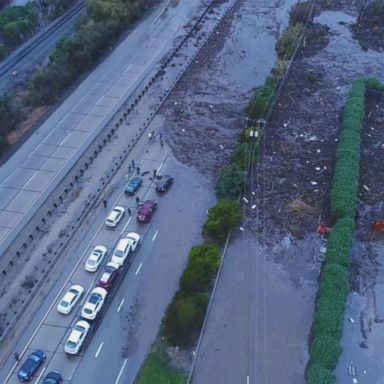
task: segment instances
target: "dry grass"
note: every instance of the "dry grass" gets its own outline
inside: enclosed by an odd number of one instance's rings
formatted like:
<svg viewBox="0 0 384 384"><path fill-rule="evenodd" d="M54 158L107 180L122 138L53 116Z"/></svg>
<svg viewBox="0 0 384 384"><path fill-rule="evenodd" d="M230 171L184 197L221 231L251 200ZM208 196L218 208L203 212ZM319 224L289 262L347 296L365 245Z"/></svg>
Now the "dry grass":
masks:
<svg viewBox="0 0 384 384"><path fill-rule="evenodd" d="M288 210L296 212L300 214L313 215L319 214L318 213L318 211L316 207L314 207L307 203L299 197L294 199L289 203L288 204Z"/></svg>

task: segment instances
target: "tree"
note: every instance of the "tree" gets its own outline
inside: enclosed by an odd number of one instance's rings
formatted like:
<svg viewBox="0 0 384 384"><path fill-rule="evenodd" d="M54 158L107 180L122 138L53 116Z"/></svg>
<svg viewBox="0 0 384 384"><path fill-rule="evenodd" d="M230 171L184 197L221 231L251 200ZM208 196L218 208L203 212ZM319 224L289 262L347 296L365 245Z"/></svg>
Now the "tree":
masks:
<svg viewBox="0 0 384 384"><path fill-rule="evenodd" d="M216 188L216 194L218 198L234 199L238 198L242 190L244 182L244 171L236 164L231 164L221 170L218 182Z"/></svg>
<svg viewBox="0 0 384 384"><path fill-rule="evenodd" d="M208 290L210 285L215 277L220 263L220 253L217 247L211 244L204 244L202 245L193 247L190 252L188 265L181 276L180 283L181 290L188 293L199 292L203 292Z"/></svg>
<svg viewBox="0 0 384 384"><path fill-rule="evenodd" d="M203 227L203 233L206 235L211 237L216 240L220 243L225 240L229 231L235 229L239 224L242 216L239 203L237 201L222 199L220 199L217 204L208 210L208 218Z"/></svg>

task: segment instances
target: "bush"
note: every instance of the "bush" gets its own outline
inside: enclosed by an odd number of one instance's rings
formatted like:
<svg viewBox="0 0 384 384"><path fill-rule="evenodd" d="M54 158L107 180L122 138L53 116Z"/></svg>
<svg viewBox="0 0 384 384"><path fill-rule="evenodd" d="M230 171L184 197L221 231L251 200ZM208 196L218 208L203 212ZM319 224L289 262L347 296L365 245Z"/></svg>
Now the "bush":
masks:
<svg viewBox="0 0 384 384"><path fill-rule="evenodd" d="M188 347L195 339L200 330L203 323L208 302L208 298L206 294L185 295L177 293L175 297L167 309L164 321L164 334L168 342L172 345L176 346Z"/></svg>
<svg viewBox="0 0 384 384"><path fill-rule="evenodd" d="M311 355L313 360L318 364L331 371L335 369L337 365L339 357L342 351L342 349L339 343L335 338L325 335L321 335L316 337L315 336L311 349Z"/></svg>
<svg viewBox="0 0 384 384"><path fill-rule="evenodd" d="M320 286L319 291L319 298L327 297L327 298L335 300L345 300L349 291L348 276L347 270L343 267L339 265L335 264L326 264L322 269Z"/></svg>
<svg viewBox="0 0 384 384"><path fill-rule="evenodd" d="M212 281L215 277L219 266L221 257L218 249L216 246L209 244L205 244L193 247L190 252L188 265L181 276L180 283L181 292L188 293L204 292L208 290Z"/></svg>
<svg viewBox="0 0 384 384"><path fill-rule="evenodd" d="M353 230L355 225L354 220L348 217L337 220L337 221L332 229L327 245L326 257L325 258L327 264L337 264L346 268L349 268L350 264L350 257L352 242Z"/></svg>
<svg viewBox="0 0 384 384"><path fill-rule="evenodd" d="M7 137L3 135L0 135L0 156L2 155L9 146L9 143Z"/></svg>
<svg viewBox="0 0 384 384"><path fill-rule="evenodd" d="M331 298L325 297L320 297L317 303L314 321L314 329L316 335L327 335L332 337L338 340L341 338L343 330L344 318L345 302L340 300L337 301Z"/></svg>
<svg viewBox="0 0 384 384"><path fill-rule="evenodd" d="M233 199L238 198L242 190L244 183L244 170L236 164L232 164L223 168L220 173L216 188L216 194L218 198Z"/></svg>
<svg viewBox="0 0 384 384"><path fill-rule="evenodd" d="M285 60L291 59L295 51L297 43L302 32L303 28L303 24L299 23L298 24L291 26L285 31L276 44L276 50L279 58Z"/></svg>
<svg viewBox="0 0 384 384"><path fill-rule="evenodd" d="M246 108L246 112L250 117L254 119L261 118L266 118L270 111L274 103L276 95L280 82L280 78L273 76L268 76L263 86L257 88L253 97Z"/></svg>
<svg viewBox="0 0 384 384"><path fill-rule="evenodd" d="M239 203L236 201L221 199L213 207L208 210L208 218L203 227L203 233L208 236L209 236L216 240L220 243L224 242L227 236L229 231L235 229L239 225L241 218L241 212Z"/></svg>
<svg viewBox="0 0 384 384"><path fill-rule="evenodd" d="M307 374L308 378L307 383L310 384L335 384L335 378L331 371L325 368L318 364L311 364L308 370Z"/></svg>

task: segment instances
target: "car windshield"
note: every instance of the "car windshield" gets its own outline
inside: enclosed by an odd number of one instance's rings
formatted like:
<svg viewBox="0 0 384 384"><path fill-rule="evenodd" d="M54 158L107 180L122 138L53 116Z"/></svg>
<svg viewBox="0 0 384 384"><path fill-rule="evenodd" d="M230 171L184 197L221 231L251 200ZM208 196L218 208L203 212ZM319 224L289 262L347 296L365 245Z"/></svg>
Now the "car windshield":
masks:
<svg viewBox="0 0 384 384"><path fill-rule="evenodd" d="M63 300L62 302L61 300L60 306L65 307L65 308L69 306L69 303L68 302Z"/></svg>
<svg viewBox="0 0 384 384"><path fill-rule="evenodd" d="M74 330L81 332L81 333L84 332L85 329L81 326L80 325L76 325L74 328Z"/></svg>
<svg viewBox="0 0 384 384"><path fill-rule="evenodd" d="M44 382L42 383L45 384L56 384L58 383L56 379L50 378L46 378Z"/></svg>
<svg viewBox="0 0 384 384"><path fill-rule="evenodd" d="M124 252L120 250L115 250L114 255L118 257L122 257L124 256Z"/></svg>
<svg viewBox="0 0 384 384"><path fill-rule="evenodd" d="M96 260L90 259L87 261L88 266L89 265L95 265L96 264Z"/></svg>
<svg viewBox="0 0 384 384"><path fill-rule="evenodd" d="M99 250L94 250L93 253L94 256L97 257L101 256L102 254L103 253Z"/></svg>
<svg viewBox="0 0 384 384"><path fill-rule="evenodd" d="M39 357L35 355L31 355L30 358L32 360L36 362L39 362L40 360L40 358Z"/></svg>
<svg viewBox="0 0 384 384"><path fill-rule="evenodd" d="M68 349L74 349L76 347L76 343L72 341L67 341L66 346Z"/></svg>
<svg viewBox="0 0 384 384"><path fill-rule="evenodd" d="M90 296L89 301L89 303L94 304L96 304L101 297L99 294L95 293L94 293Z"/></svg>
<svg viewBox="0 0 384 384"><path fill-rule="evenodd" d="M75 295L79 294L78 293L78 291L74 289L70 289L69 292L74 294Z"/></svg>
<svg viewBox="0 0 384 384"><path fill-rule="evenodd" d="M92 312L92 310L88 308L85 308L84 311L86 314L91 314Z"/></svg>

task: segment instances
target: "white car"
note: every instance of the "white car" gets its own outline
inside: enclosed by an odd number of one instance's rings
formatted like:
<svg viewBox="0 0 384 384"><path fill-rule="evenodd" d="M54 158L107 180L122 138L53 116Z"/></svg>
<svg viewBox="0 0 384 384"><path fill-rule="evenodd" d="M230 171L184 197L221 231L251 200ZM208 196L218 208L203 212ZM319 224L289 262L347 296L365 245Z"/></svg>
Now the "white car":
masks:
<svg viewBox="0 0 384 384"><path fill-rule="evenodd" d="M119 206L115 206L107 218L105 224L107 227L114 228L116 227L123 217L125 213L125 209L123 207Z"/></svg>
<svg viewBox="0 0 384 384"><path fill-rule="evenodd" d="M84 291L83 287L79 285L72 285L68 290L60 301L57 307L58 312L62 313L63 314L69 314L79 300L82 295Z"/></svg>
<svg viewBox="0 0 384 384"><path fill-rule="evenodd" d="M107 248L99 245L94 248L88 258L85 264L85 270L86 270L90 272L95 272L98 268L103 260L107 252Z"/></svg>
<svg viewBox="0 0 384 384"><path fill-rule="evenodd" d="M121 266L122 266L127 258L129 253L135 251L140 242L140 235L134 232L130 232L125 237L120 239L114 251L112 256L111 261Z"/></svg>
<svg viewBox="0 0 384 384"><path fill-rule="evenodd" d="M64 349L66 353L71 354L75 354L79 353L81 347L87 335L90 328L90 324L87 322L83 320L79 321L78 321L72 330L65 344Z"/></svg>
<svg viewBox="0 0 384 384"><path fill-rule="evenodd" d="M81 316L86 319L90 320L94 320L101 309L105 300L107 293L105 289L100 287L96 287L91 291L90 295L84 305L81 312Z"/></svg>

